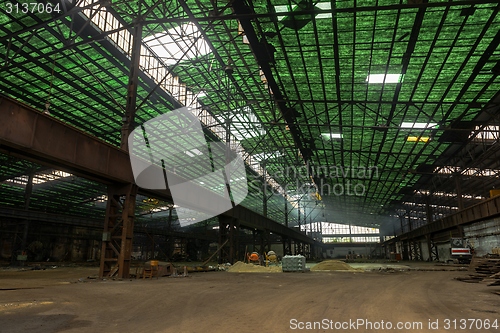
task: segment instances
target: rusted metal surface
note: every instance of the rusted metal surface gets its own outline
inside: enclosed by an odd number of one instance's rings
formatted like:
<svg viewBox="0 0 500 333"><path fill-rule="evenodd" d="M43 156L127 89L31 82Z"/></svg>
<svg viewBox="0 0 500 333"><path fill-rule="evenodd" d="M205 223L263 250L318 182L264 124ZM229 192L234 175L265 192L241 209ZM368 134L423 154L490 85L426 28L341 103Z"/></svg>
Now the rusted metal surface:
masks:
<svg viewBox="0 0 500 333"><path fill-rule="evenodd" d="M107 184L116 182L123 183L133 183L134 179L128 154L124 151L60 121L35 109L6 97L0 96L0 119L2 119L2 126L0 126L0 147L18 156L32 160L43 164L70 170L84 177L89 177Z"/></svg>
<svg viewBox="0 0 500 333"><path fill-rule="evenodd" d="M137 185L131 184L121 187L109 186L108 197L102 242L101 259L99 277L110 277L117 273L118 278L128 278L131 258L133 233L135 214L135 208L137 189Z"/></svg>
<svg viewBox="0 0 500 333"><path fill-rule="evenodd" d="M482 220L500 215L500 195L486 200L474 205L466 208L455 213L425 225L387 241L386 244L405 240L411 240L419 238L442 231L456 228L459 226Z"/></svg>

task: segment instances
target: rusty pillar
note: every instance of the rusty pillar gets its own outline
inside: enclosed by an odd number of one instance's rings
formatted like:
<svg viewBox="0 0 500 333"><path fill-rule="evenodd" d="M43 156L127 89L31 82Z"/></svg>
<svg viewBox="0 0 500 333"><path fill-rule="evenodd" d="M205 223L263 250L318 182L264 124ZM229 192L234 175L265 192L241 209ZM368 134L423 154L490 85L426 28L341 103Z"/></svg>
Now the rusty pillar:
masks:
<svg viewBox="0 0 500 333"><path fill-rule="evenodd" d="M108 197L104 229L102 241L101 259L99 277L111 277L117 275L118 278L128 278L129 274L132 246L132 242L135 213L135 206L137 190L137 186L132 184L121 187L108 186Z"/></svg>

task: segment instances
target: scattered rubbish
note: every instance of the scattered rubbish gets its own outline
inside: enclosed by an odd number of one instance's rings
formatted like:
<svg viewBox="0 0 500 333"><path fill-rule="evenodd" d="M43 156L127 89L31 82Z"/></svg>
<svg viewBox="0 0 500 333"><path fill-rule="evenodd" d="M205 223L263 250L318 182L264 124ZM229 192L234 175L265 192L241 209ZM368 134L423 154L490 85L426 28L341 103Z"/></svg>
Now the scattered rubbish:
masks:
<svg viewBox="0 0 500 333"><path fill-rule="evenodd" d="M485 284L489 286L496 286L500 285L500 256L496 255L490 255L484 258L480 258L474 257L470 264L469 271L474 272L474 274L471 274L467 277L458 277L454 279L468 283L481 283Z"/></svg>

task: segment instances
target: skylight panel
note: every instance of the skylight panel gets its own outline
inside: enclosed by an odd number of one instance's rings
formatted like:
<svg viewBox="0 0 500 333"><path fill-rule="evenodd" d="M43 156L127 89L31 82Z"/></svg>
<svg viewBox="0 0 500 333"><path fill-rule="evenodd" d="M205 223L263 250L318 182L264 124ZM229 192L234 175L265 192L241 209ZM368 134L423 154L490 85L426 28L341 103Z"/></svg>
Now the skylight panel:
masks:
<svg viewBox="0 0 500 333"><path fill-rule="evenodd" d="M320 2L315 5L315 7L324 10L331 10L331 3L329 2ZM322 14L318 14L314 17L317 19L330 18L332 18L332 13L320 13Z"/></svg>
<svg viewBox="0 0 500 333"><path fill-rule="evenodd" d="M342 139L343 137L344 136L340 133L322 133L321 135L326 138L329 139Z"/></svg>
<svg viewBox="0 0 500 333"><path fill-rule="evenodd" d="M290 12L291 10L289 5L277 5L279 6L274 6L276 14L277 13L281 13ZM284 15L281 15L277 16L278 20L281 20L286 17Z"/></svg>
<svg viewBox="0 0 500 333"><path fill-rule="evenodd" d="M173 65L179 61L193 59L210 53L210 49L206 41L201 36L201 34L194 23L187 23L160 33L155 34L144 39L144 43L150 48L168 65Z"/></svg>
<svg viewBox="0 0 500 333"><path fill-rule="evenodd" d="M420 129L434 128L439 124L435 123L420 123L414 122L416 123L408 122L402 122L401 126L399 127L403 128Z"/></svg>
<svg viewBox="0 0 500 333"><path fill-rule="evenodd" d="M403 75L401 74L369 74L366 79L366 82L370 84L381 83L399 83L402 81Z"/></svg>
<svg viewBox="0 0 500 333"><path fill-rule="evenodd" d="M283 13L290 12L296 9L297 6L294 6L293 10L290 6L286 5L276 5L278 6L274 6L275 12L278 13ZM320 2L315 5L315 9L331 10L331 3L329 2ZM321 14L316 14L315 17L317 19L332 18L332 13L319 13ZM278 20L283 20L286 16L282 15L278 15Z"/></svg>
<svg viewBox="0 0 500 333"><path fill-rule="evenodd" d="M184 151L186 152L184 153L190 157L198 156L204 154L201 151L195 148L192 149L187 151Z"/></svg>
<svg viewBox="0 0 500 333"><path fill-rule="evenodd" d="M469 136L469 138L473 138L475 140L496 141L500 139L500 126L489 125L491 126L486 126L479 132L475 136L475 132L480 130L480 126L476 126L474 130Z"/></svg>

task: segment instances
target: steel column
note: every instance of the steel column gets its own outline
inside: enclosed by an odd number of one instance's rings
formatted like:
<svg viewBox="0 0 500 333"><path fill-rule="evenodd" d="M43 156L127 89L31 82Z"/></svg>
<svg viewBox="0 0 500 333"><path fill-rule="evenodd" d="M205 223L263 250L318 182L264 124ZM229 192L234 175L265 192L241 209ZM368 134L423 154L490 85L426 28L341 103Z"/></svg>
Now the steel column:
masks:
<svg viewBox="0 0 500 333"><path fill-rule="evenodd" d="M428 248L429 257L429 261L439 261L439 256L437 246L435 242L433 240L433 235L431 234L427 235L426 236L426 240Z"/></svg>
<svg viewBox="0 0 500 333"><path fill-rule="evenodd" d="M302 242L295 242L294 245L294 254L297 255L303 255L304 253L304 247Z"/></svg>
<svg viewBox="0 0 500 333"><path fill-rule="evenodd" d="M218 217L219 221L219 247L221 247L219 259L219 264L227 262L233 264L239 256L238 250L239 246L238 245L239 221L233 218L221 215Z"/></svg>
<svg viewBox="0 0 500 333"><path fill-rule="evenodd" d="M132 244L137 186L132 184L121 187L108 186L108 197L102 242L101 259L99 277L110 277L118 273L118 278L128 278L129 274L131 256L132 248Z"/></svg>
<svg viewBox="0 0 500 333"><path fill-rule="evenodd" d="M417 261L421 261L422 259L421 245L420 241L418 241L412 240L408 242L409 248L409 259L412 260Z"/></svg>
<svg viewBox="0 0 500 333"><path fill-rule="evenodd" d="M142 43L142 23L136 22L134 29L130 71L129 76L127 96L126 106L121 133L121 148L128 151L128 140L129 134L133 131L135 123L135 118L137 102L137 92L139 80L140 64L140 55Z"/></svg>
<svg viewBox="0 0 500 333"><path fill-rule="evenodd" d="M457 196L458 206L459 210L463 210L464 209L464 205L462 192L461 187L461 178L460 174L458 174L454 176L455 180Z"/></svg>
<svg viewBox="0 0 500 333"><path fill-rule="evenodd" d="M292 254L292 250L291 239L287 237L282 237L283 249L283 255L290 255Z"/></svg>

